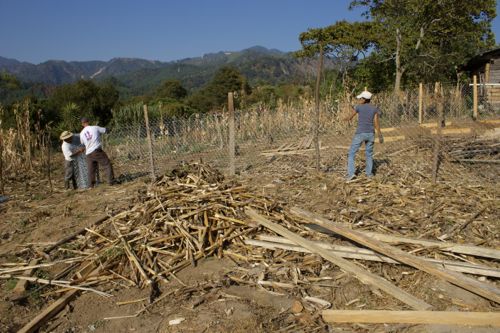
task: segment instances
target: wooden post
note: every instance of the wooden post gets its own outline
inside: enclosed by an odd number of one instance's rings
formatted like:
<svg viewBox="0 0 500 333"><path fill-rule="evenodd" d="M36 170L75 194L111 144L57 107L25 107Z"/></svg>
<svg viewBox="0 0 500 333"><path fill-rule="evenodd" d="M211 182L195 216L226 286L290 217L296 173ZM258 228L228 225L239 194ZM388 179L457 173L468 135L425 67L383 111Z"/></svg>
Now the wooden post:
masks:
<svg viewBox="0 0 500 333"><path fill-rule="evenodd" d="M477 120L478 116L478 90L477 79L477 75L474 75L473 78L473 119L476 120Z"/></svg>
<svg viewBox="0 0 500 333"><path fill-rule="evenodd" d="M319 60L317 72L317 77L315 91L315 114L313 118L313 131L315 154L315 159L316 169L320 172L320 154L319 137L320 115L320 96L319 92L321 80L321 75L323 67L323 45L320 45Z"/></svg>
<svg viewBox="0 0 500 333"><path fill-rule="evenodd" d="M419 124L422 124L423 122L423 83L419 83L419 87L418 112L418 120Z"/></svg>
<svg viewBox="0 0 500 333"><path fill-rule="evenodd" d="M156 180L155 167L154 163L153 146L149 123L148 110L147 105L143 105L144 112L144 116L146 128L148 147L149 152L150 172L151 178L153 182Z"/></svg>
<svg viewBox="0 0 500 333"><path fill-rule="evenodd" d="M51 150L50 133L47 133L47 157L47 176L50 188L50 193L54 192L53 191L53 187L51 173Z"/></svg>
<svg viewBox="0 0 500 333"><path fill-rule="evenodd" d="M438 172L440 164L441 156L441 144L442 128L445 124L444 116L443 97L441 86L439 82L435 82L435 99L437 115L437 124L436 135L434 143L433 164L432 180L434 184L437 180Z"/></svg>
<svg viewBox="0 0 500 333"><path fill-rule="evenodd" d="M235 122L234 101L234 97L232 92L228 92L228 119L229 141L228 147L229 151L229 173L231 176L235 175Z"/></svg>
<svg viewBox="0 0 500 333"><path fill-rule="evenodd" d="M485 68L485 82L483 83L490 83L490 63L488 63L490 62L486 63Z"/></svg>

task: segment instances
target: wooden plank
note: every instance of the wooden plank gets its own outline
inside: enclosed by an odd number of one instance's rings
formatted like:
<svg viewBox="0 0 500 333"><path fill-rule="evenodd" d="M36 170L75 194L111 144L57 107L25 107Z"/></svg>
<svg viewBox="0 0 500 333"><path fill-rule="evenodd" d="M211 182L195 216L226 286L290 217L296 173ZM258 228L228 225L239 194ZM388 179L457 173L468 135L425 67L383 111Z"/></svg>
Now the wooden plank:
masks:
<svg viewBox="0 0 500 333"><path fill-rule="evenodd" d="M270 151L262 152L260 155L264 156L269 157L277 155L301 155L305 153L311 152L315 150L316 149L312 148L310 149L291 150L279 151L272 152ZM327 147L320 147L320 150L323 150L329 148Z"/></svg>
<svg viewBox="0 0 500 333"><path fill-rule="evenodd" d="M17 284L16 285L12 291L14 295L20 295L24 293L26 289L28 282L27 280L18 280ZM25 271L22 275L22 276L27 277L31 276L36 268L30 268ZM29 263L29 267L37 265L40 261L39 257L30 261Z"/></svg>
<svg viewBox="0 0 500 333"><path fill-rule="evenodd" d="M381 132L384 133L390 132L398 130L400 130L400 128L390 127L388 128L381 128Z"/></svg>
<svg viewBox="0 0 500 333"><path fill-rule="evenodd" d="M379 310L323 310L322 313L323 320L328 323L383 323L387 324L391 323L410 324L438 324L462 326L487 326L500 327L500 312L474 312L430 311L401 311Z"/></svg>
<svg viewBox="0 0 500 333"><path fill-rule="evenodd" d="M437 127L437 123L435 122L433 123L423 123L418 125L421 127L428 128L432 128ZM454 124L450 121L446 121L445 124L445 126L450 126Z"/></svg>
<svg viewBox="0 0 500 333"><path fill-rule="evenodd" d="M442 242L430 240L409 238L406 237L390 235L367 231L358 231L358 232L375 239L391 244L411 244L434 248L447 252L470 255L475 256L500 260L500 250L464 244L459 244L448 242ZM317 230L318 227L314 224L310 226L316 226L315 230L327 233L331 233L328 229L322 228L322 230Z"/></svg>
<svg viewBox="0 0 500 333"><path fill-rule="evenodd" d="M465 163L470 163L474 164L478 163L485 164L500 164L500 159L498 160L489 160L471 159L454 159L456 160L452 160L452 162Z"/></svg>
<svg viewBox="0 0 500 333"><path fill-rule="evenodd" d="M480 123L487 124L500 125L500 119L491 119L489 120L484 120L480 121Z"/></svg>
<svg viewBox="0 0 500 333"><path fill-rule="evenodd" d="M245 213L256 222L277 233L284 237L288 238L296 244L302 246L307 249L340 267L343 270L352 274L363 283L369 284L384 291L413 308L421 310L432 308L430 305L406 292L382 278L366 270L355 264L335 255L328 251L318 246L312 242L294 233L279 225L268 220L250 208L246 208Z"/></svg>
<svg viewBox="0 0 500 333"><path fill-rule="evenodd" d="M388 137L384 137L384 142L390 142L401 141L406 139L406 136L390 136Z"/></svg>
<svg viewBox="0 0 500 333"><path fill-rule="evenodd" d="M383 262L394 264L400 264L399 262L388 257L367 249L350 246L341 246L323 242L313 242L320 247L333 252L340 257L348 259L357 259L370 261ZM470 274L500 278L500 269L492 268L482 265L472 264L465 262L443 260L428 258L422 258L425 260L450 270ZM295 244L286 238L267 235L260 235L256 237L260 240L250 239L245 239L244 242L249 245L258 246L269 249L282 249L292 251L307 253L312 253L309 250Z"/></svg>
<svg viewBox="0 0 500 333"><path fill-rule="evenodd" d="M28 323L20 329L17 333L29 333L36 332L37 330L65 307L80 290L74 289L67 292L61 297L53 303L46 308ZM93 276L99 273L101 269L100 267L94 269L87 275ZM89 267L88 265L84 267ZM84 264L81 265L84 266Z"/></svg>
<svg viewBox="0 0 500 333"><path fill-rule="evenodd" d="M31 321L18 331L18 333L31 333L36 331L44 324L65 307L71 300L76 294L79 290L75 289L68 292L49 306L34 318Z"/></svg>
<svg viewBox="0 0 500 333"><path fill-rule="evenodd" d="M471 134L472 133L472 129L470 128L447 128L445 129L441 129L441 134L444 135L467 134ZM437 129L432 129L431 132L431 134L437 134Z"/></svg>
<svg viewBox="0 0 500 333"><path fill-rule="evenodd" d="M440 278L464 289L500 304L500 290L492 285L486 284L459 273L445 270L414 255L404 252L398 248L366 236L356 231L341 227L330 221L322 217L298 208L292 208L290 213L312 222L332 231L357 243L370 248L375 251L383 254L396 260Z"/></svg>

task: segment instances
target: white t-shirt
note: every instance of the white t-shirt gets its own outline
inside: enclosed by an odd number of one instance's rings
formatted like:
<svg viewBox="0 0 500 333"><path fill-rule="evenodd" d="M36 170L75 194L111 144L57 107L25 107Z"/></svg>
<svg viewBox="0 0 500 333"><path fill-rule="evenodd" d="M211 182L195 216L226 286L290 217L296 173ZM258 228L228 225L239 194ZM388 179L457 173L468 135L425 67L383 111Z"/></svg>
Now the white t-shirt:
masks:
<svg viewBox="0 0 500 333"><path fill-rule="evenodd" d="M70 161L74 160L74 158L70 156L74 153L73 152L72 150L76 147L70 143L63 141L62 146L62 150L64 157L66 161Z"/></svg>
<svg viewBox="0 0 500 333"><path fill-rule="evenodd" d="M101 139L101 134L105 134L106 130L105 128L97 126L87 126L80 132L80 138L81 142L85 145L86 149L86 155L88 155L95 151L96 149L101 148L102 144Z"/></svg>

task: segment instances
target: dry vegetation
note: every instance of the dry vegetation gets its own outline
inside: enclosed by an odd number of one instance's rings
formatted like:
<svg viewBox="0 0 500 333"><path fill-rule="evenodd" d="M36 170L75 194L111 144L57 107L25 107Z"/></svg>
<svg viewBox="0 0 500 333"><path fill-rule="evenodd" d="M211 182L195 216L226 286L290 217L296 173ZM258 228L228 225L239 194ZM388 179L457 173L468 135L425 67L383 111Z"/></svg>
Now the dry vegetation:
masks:
<svg viewBox="0 0 500 333"><path fill-rule="evenodd" d="M432 182L433 135L407 127L397 128L386 136L406 136L408 140L387 143L377 148L375 157L377 173L374 179L359 178L350 184L344 182L346 131L328 112L324 114L322 141L322 172L316 172L310 152L294 152L286 147L302 149L312 105L303 105L302 112L293 112L295 106L282 105L280 110L270 113L255 112L242 115L237 133L240 137L239 177L226 179L219 171L205 164L184 162L152 184L140 179L125 182L116 187L102 186L91 191L63 192L62 181L52 182L49 172L51 163L45 131L27 131L25 113L19 111L17 128L1 132L0 145L4 191L11 200L0 204L0 289L0 331L15 332L49 306L68 297L70 306L62 306L55 318L41 323L41 332L115 332L119 331L176 332L283 331L298 332L447 332L451 327L418 326L403 324L326 324L320 315L323 309L372 309L407 310L411 307L373 285L362 283L357 276L262 225L246 213L251 208L270 221L355 263L361 269L383 278L396 287L438 310L498 312L498 303L450 284L426 272L394 261L354 242L317 227L309 220L292 213L292 207L297 206L323 216L350 230L360 231L367 235L382 234L392 246L473 278L478 283L498 289L500 232L500 208L498 204L498 163L456 163L457 159L494 159L498 157L498 138L481 136L485 130L494 130L492 125L466 124L474 130L466 136L443 139L438 182ZM213 118L220 122L211 127L205 121L171 140L213 142L214 150L191 152L180 157L185 160L198 160L225 146L222 119ZM225 167L225 154L212 159ZM62 171L54 167L56 180L62 179ZM184 318L178 325L170 325L170 320ZM29 282L19 293L20 280ZM465 328L452 328L462 332L476 332ZM486 332L495 332L494 328L480 328ZM30 276L24 272L34 265ZM54 166L62 160L57 154Z"/></svg>

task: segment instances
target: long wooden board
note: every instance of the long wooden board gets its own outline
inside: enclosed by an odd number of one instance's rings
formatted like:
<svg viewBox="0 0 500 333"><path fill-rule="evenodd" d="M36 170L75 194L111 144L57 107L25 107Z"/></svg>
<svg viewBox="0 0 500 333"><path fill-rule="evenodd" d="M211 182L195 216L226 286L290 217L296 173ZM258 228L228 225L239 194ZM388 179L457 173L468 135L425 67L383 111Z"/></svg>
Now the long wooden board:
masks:
<svg viewBox="0 0 500 333"><path fill-rule="evenodd" d="M67 292L61 297L51 304L41 312L34 318L19 330L17 333L31 333L35 332L48 321L63 309L76 295L80 290L74 289ZM92 276L96 274L100 271L100 267L96 268L92 265L85 262L81 266L85 272L83 276Z"/></svg>
<svg viewBox="0 0 500 333"><path fill-rule="evenodd" d="M36 331L44 324L50 319L64 308L71 300L76 294L79 290L76 289L69 291L63 296L50 305L34 318L27 324L16 333L31 333Z"/></svg>
<svg viewBox="0 0 500 333"><path fill-rule="evenodd" d="M314 241L315 244L327 250L332 251L337 255L343 258L350 259L357 259L371 261L384 262L394 264L400 264L399 262L388 257L367 249L350 246L341 246L323 242ZM422 258L425 260L447 269L459 272L492 277L500 278L500 269L491 268L486 266L456 261L441 260L429 258ZM252 239L245 239L244 242L249 245L258 246L269 249L282 249L292 251L310 253L311 251L295 244L286 238L276 236L264 235L258 235L258 240Z"/></svg>
<svg viewBox="0 0 500 333"><path fill-rule="evenodd" d="M459 254L463 254L500 260L500 250L482 247L466 244L459 244L448 242L444 242L422 239L418 239L405 237L366 231L358 231L358 232L375 239L391 244L413 244L432 248L436 248L446 252L450 252ZM324 232L331 233L328 229L322 228ZM320 230L314 229L317 231L322 231ZM317 225L313 224L311 225L315 226Z"/></svg>
<svg viewBox="0 0 500 333"><path fill-rule="evenodd" d="M357 243L367 247L377 252L381 253L398 261L426 272L483 297L500 304L500 290L492 285L486 284L459 273L450 271L443 269L416 256L403 251L398 248L366 236L356 231L341 227L326 219L313 213L295 207L291 209L291 213L299 217L312 222L332 231Z"/></svg>
<svg viewBox="0 0 500 333"><path fill-rule="evenodd" d="M441 134L443 135L447 135L466 134L470 134L472 133L472 129L470 128L449 128L445 129L441 129ZM437 129L432 129L431 132L431 134L437 134Z"/></svg>
<svg viewBox="0 0 500 333"><path fill-rule="evenodd" d="M343 270L352 274L362 282L373 286L382 290L415 309L422 310L432 308L430 305L392 284L386 280L364 269L357 265L331 253L331 252L321 248L312 242L294 233L279 225L268 220L264 217L260 215L254 210L250 208L246 208L245 213L256 222L275 232L301 246L317 254L338 266Z"/></svg>
<svg viewBox="0 0 500 333"><path fill-rule="evenodd" d="M467 312L435 311L400 311L378 310L322 310L322 316L325 322L330 323L390 323L413 324L439 324L463 326L487 326L500 327L500 312Z"/></svg>

